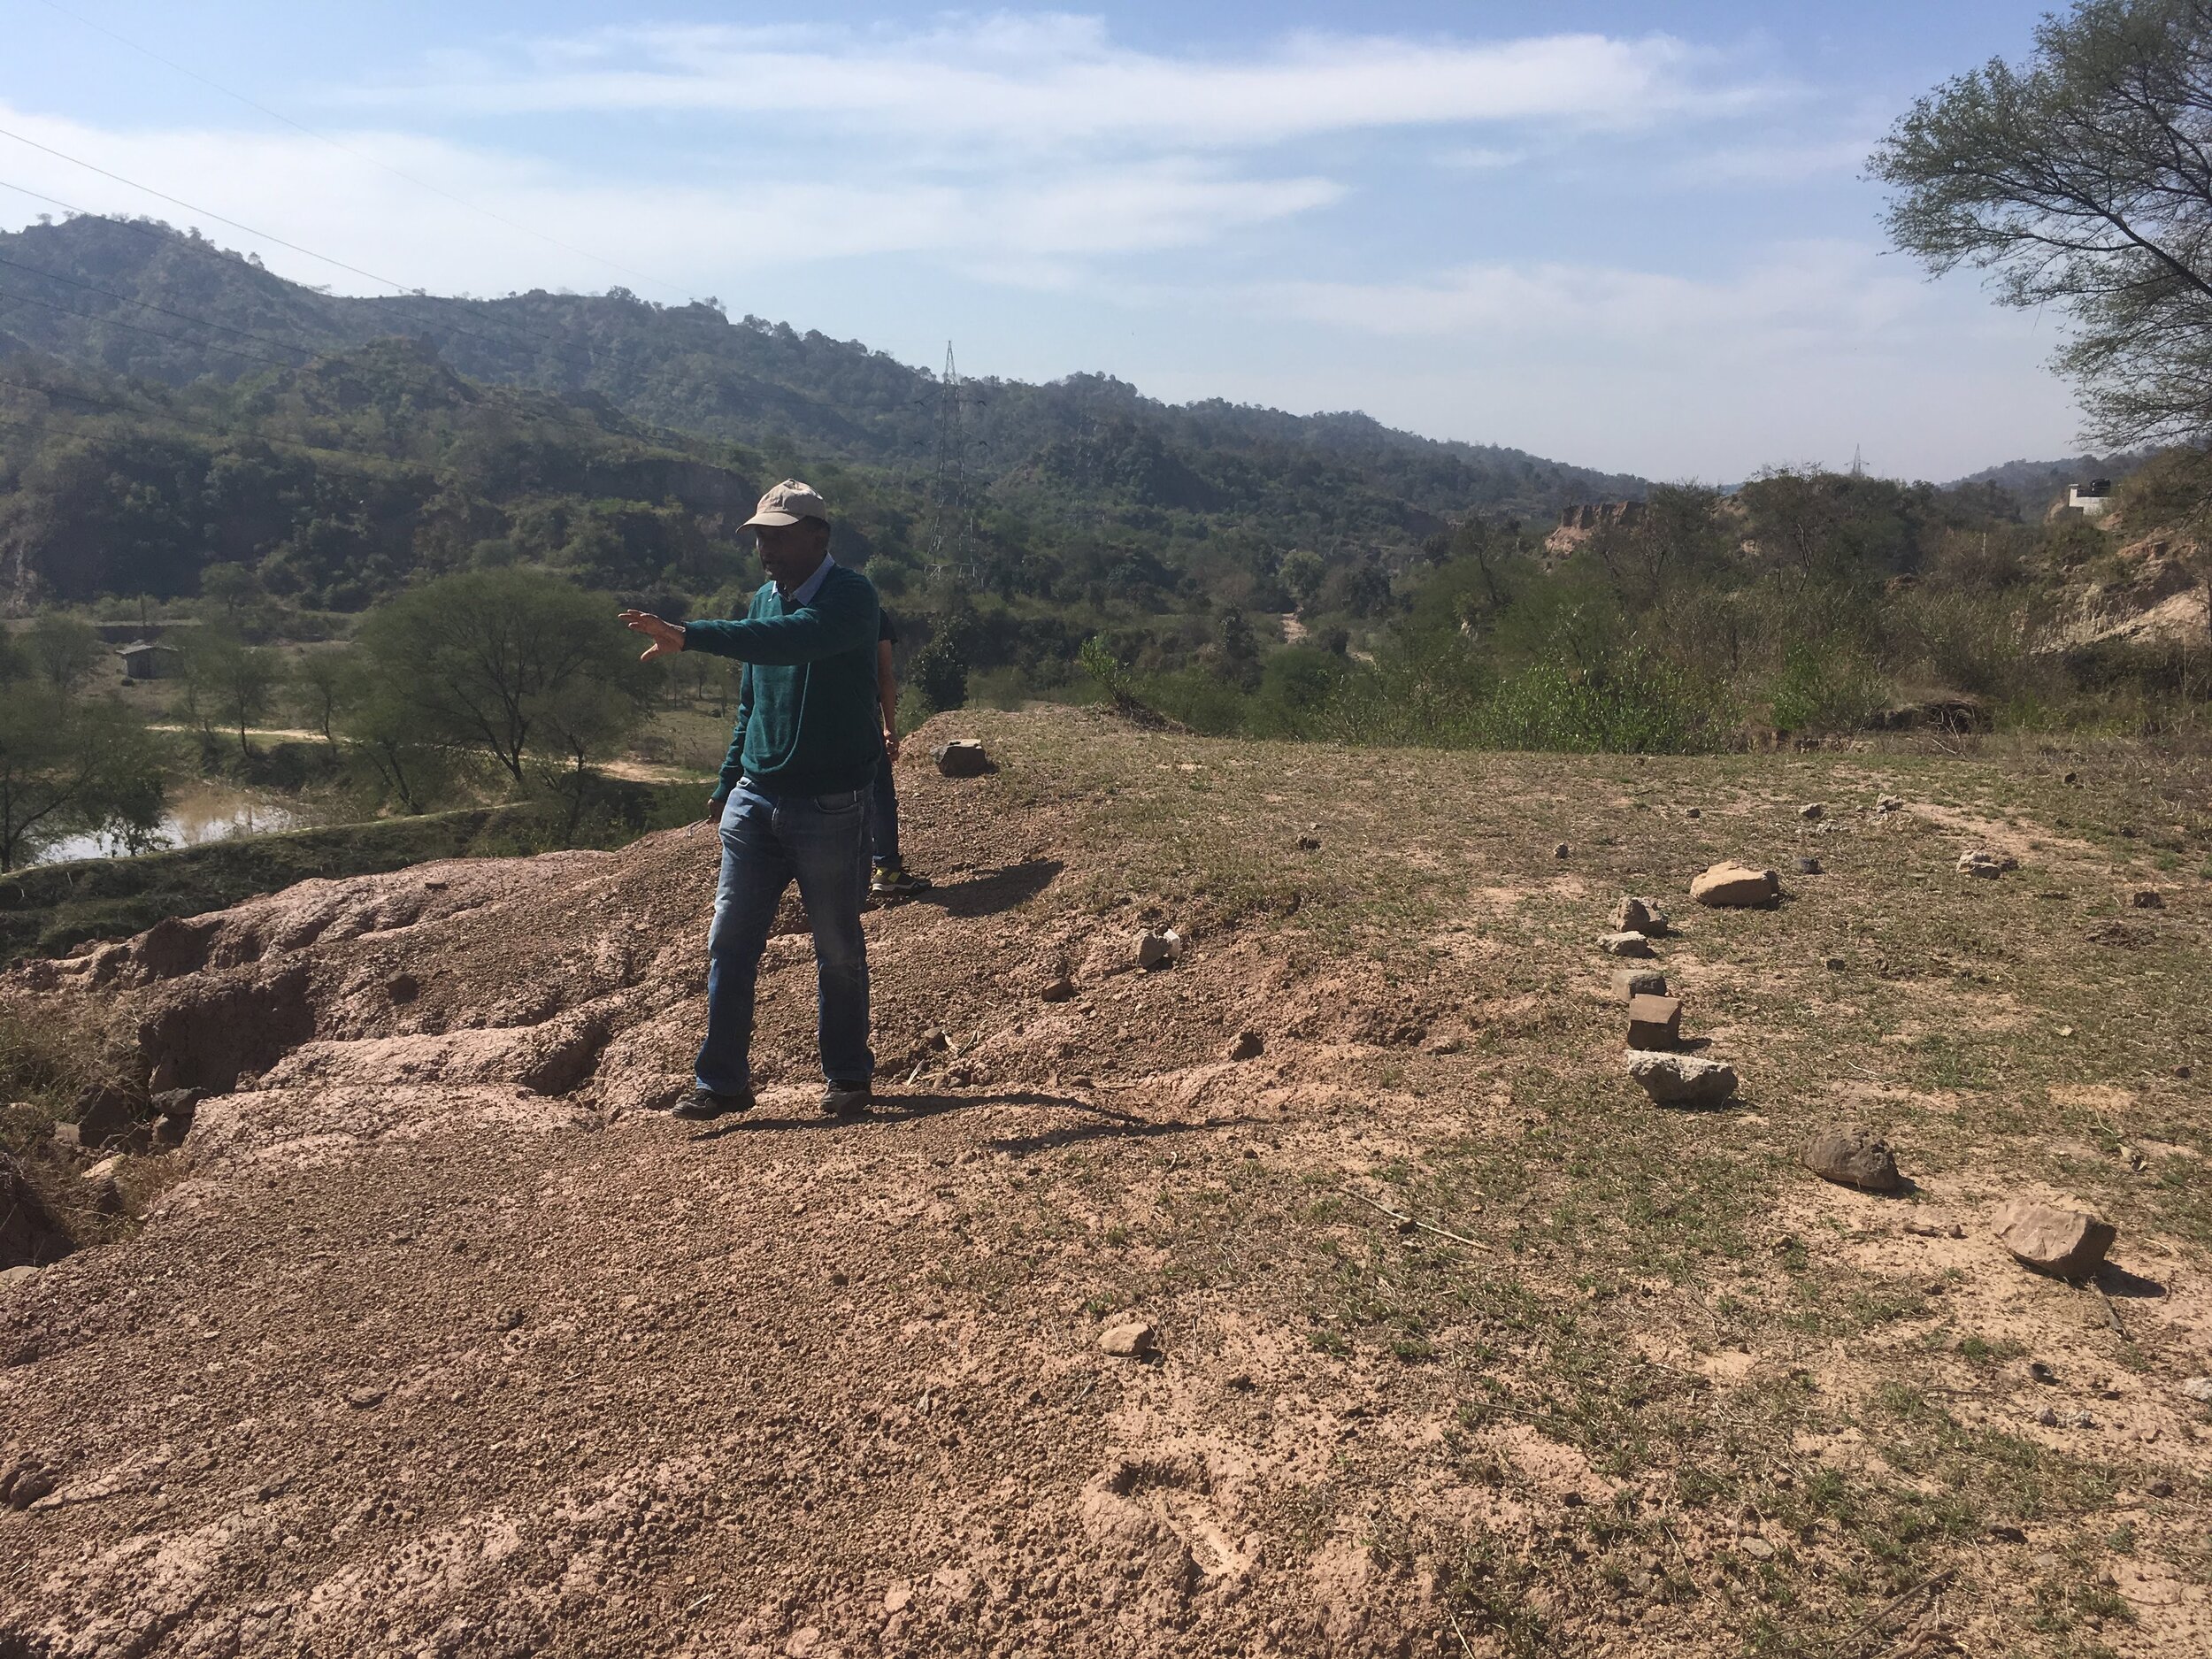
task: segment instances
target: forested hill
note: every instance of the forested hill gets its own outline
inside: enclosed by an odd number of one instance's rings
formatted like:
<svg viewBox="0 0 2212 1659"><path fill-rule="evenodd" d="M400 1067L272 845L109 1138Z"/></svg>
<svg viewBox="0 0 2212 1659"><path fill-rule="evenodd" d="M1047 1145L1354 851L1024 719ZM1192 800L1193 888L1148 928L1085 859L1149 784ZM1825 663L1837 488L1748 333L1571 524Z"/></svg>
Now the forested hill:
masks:
<svg viewBox="0 0 2212 1659"><path fill-rule="evenodd" d="M663 308L618 289L596 297L536 291L489 300L430 296L340 297L293 284L205 240L148 221L82 217L0 236L0 355L27 348L106 373L177 385L209 379L231 381L395 334L423 338L458 373L482 381L603 399L642 422L779 454L825 457L918 476L934 463L941 397L936 375L864 347L748 316L733 322L715 303ZM968 468L985 484L1007 480L1023 511L1133 507L1218 514L1250 511L1276 521L1325 512L1331 488L1354 491L1348 532L1414 539L1471 511L1544 518L1565 503L1643 495L1644 480L1552 462L1504 447L1433 442L1351 413L1302 416L1217 401L1171 407L1103 375L1078 375L1050 384L972 380L963 411Z"/></svg>

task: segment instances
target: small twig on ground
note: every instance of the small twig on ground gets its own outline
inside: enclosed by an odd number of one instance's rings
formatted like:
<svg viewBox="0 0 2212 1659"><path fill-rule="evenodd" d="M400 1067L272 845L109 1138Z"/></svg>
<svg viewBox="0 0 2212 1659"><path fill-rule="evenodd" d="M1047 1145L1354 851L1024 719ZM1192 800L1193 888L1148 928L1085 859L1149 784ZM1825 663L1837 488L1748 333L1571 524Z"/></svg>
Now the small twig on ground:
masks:
<svg viewBox="0 0 2212 1659"><path fill-rule="evenodd" d="M1455 1612L1448 1607L1447 1611L1454 1633L1459 1643L1463 1654L1467 1655L1467 1659L1472 1659L1473 1651L1466 1638Z"/></svg>
<svg viewBox="0 0 2212 1659"><path fill-rule="evenodd" d="M2108 1321L2112 1330L2124 1340L2131 1340L2116 1305L2108 1292L2101 1286L2092 1286L2102 1302Z"/></svg>
<svg viewBox="0 0 2212 1659"><path fill-rule="evenodd" d="M1341 1189L1347 1194L1400 1223L1411 1225L1431 1233L1479 1250L1488 1251L1491 1247L1482 1242L1397 1211L1348 1187Z"/></svg>
<svg viewBox="0 0 2212 1659"><path fill-rule="evenodd" d="M1863 1618L1847 1632L1838 1644L1838 1652L1847 1651L1871 1629L1879 1634L1880 1625L1894 1615L1901 1607L1933 1587L1940 1590L1955 1573L1955 1569L1946 1567L1897 1595Z"/></svg>

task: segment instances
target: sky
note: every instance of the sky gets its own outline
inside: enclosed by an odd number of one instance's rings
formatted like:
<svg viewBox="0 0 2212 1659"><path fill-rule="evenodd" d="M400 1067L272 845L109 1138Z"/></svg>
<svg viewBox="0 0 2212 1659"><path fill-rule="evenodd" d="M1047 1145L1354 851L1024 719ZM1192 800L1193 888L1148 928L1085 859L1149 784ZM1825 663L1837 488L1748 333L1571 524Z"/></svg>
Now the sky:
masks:
<svg viewBox="0 0 2212 1659"><path fill-rule="evenodd" d="M1942 480L2003 460L2077 453L2078 411L2048 368L2062 319L1996 308L1970 273L1935 280L1884 244L1881 190L1862 177L1868 151L1913 99L1993 56L2020 57L2045 6L1982 0L1671 4L1156 3L1079 10L946 10L827 0L795 12L741 4L273 4L266 0L0 0L0 228L71 208L187 224L296 280L349 293L627 289L671 304L702 297L936 367L952 342L961 373L1039 380L1103 371L1171 402L1216 396L1307 412L1358 408L1393 426L1656 479L1734 482L1763 465L1814 463Z"/></svg>

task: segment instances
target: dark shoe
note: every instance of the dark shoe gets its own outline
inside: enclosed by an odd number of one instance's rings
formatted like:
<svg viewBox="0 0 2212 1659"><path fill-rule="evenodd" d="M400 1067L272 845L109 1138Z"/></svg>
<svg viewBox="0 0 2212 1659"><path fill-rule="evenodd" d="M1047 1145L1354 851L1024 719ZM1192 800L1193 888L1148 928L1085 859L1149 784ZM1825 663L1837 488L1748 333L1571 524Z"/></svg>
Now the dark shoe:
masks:
<svg viewBox="0 0 2212 1659"><path fill-rule="evenodd" d="M741 1094L718 1094L703 1087L695 1087L691 1095L671 1109L671 1116L681 1121L709 1121L726 1115L740 1114L751 1110L757 1102L749 1087Z"/></svg>
<svg viewBox="0 0 2212 1659"><path fill-rule="evenodd" d="M857 1083L833 1082L828 1085L822 1098L822 1111L826 1116L839 1117L855 1116L865 1112L872 1099L872 1085L865 1081Z"/></svg>
<svg viewBox="0 0 2212 1659"><path fill-rule="evenodd" d="M907 871L899 861L876 861L873 868L871 887L871 895L879 899L911 896L929 889L932 885L929 879Z"/></svg>

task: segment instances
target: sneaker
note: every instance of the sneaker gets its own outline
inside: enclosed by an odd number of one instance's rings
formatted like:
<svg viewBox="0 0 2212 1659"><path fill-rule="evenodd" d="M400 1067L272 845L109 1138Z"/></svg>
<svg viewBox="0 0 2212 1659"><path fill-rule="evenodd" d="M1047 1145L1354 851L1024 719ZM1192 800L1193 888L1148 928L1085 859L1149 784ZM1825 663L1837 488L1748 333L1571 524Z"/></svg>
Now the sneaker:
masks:
<svg viewBox="0 0 2212 1659"><path fill-rule="evenodd" d="M877 861L873 866L871 890L872 896L881 898L910 896L928 889L933 885L927 879L910 872L899 861Z"/></svg>
<svg viewBox="0 0 2212 1659"><path fill-rule="evenodd" d="M690 1096L672 1108L671 1116L681 1121L708 1121L727 1115L740 1114L751 1110L757 1102L749 1087L738 1094L720 1094L700 1087L695 1088Z"/></svg>
<svg viewBox="0 0 2212 1659"><path fill-rule="evenodd" d="M821 1102L822 1111L826 1116L839 1117L853 1116L865 1111L873 1098L870 1082L842 1082L832 1081L826 1087Z"/></svg>

